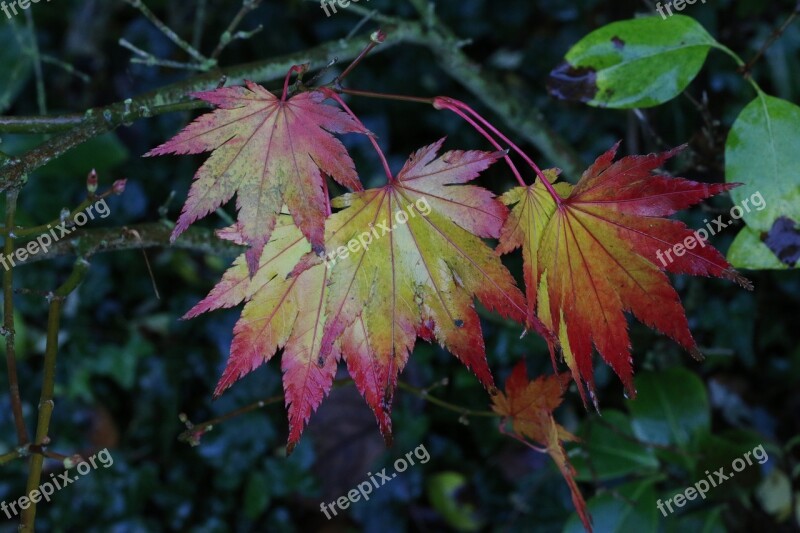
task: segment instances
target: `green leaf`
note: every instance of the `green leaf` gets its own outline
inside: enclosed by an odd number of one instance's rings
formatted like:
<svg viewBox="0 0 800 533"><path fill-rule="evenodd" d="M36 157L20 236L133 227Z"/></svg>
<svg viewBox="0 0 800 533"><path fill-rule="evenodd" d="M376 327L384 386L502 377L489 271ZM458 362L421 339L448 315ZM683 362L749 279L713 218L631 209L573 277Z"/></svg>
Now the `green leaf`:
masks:
<svg viewBox="0 0 800 533"><path fill-rule="evenodd" d="M638 394L637 398L629 402L629 407L632 417L632 426L634 433L640 440L661 445L671 445L676 444L682 447L690 442L691 438L700 430L707 430L710 426L710 410L708 398L702 381L694 373L679 367L660 372L643 372L634 380Z"/></svg>
<svg viewBox="0 0 800 533"><path fill-rule="evenodd" d="M721 47L698 22L688 16L676 15L665 20L660 17L648 17L615 22L595 30L575 44L565 56L565 62L550 73L549 88L552 95L560 98L583 101L593 106L617 108L638 108L655 106L678 96L695 77L704 63L710 48Z"/></svg>
<svg viewBox="0 0 800 533"><path fill-rule="evenodd" d="M759 233L748 226L745 226L736 237L730 247L727 254L727 259L735 268L742 269L764 270L769 269L786 269L789 267L780 261L776 256L763 242L759 237Z"/></svg>
<svg viewBox="0 0 800 533"><path fill-rule="evenodd" d="M15 26L13 22L9 23L4 22L0 27L0 63L3 69L3 74L0 78L0 113L4 112L12 105L19 93L27 82L32 71L32 63L29 56L22 52L19 41L30 40L30 32L25 28Z"/></svg>
<svg viewBox="0 0 800 533"><path fill-rule="evenodd" d="M594 531L605 533L652 532L658 530L658 523L659 515L656 505L656 494L653 486L660 478L652 478L646 480L629 483L590 499L588 503L588 508L593 520L593 527ZM573 514L565 526L564 533L583 533L584 529L577 515Z"/></svg>
<svg viewBox="0 0 800 533"><path fill-rule="evenodd" d="M460 493L467 487L467 480L462 474L455 472L442 472L432 477L427 484L427 493L432 505L452 528L461 531L478 531L481 526L481 521L476 518L474 505L463 501L459 497Z"/></svg>
<svg viewBox="0 0 800 533"><path fill-rule="evenodd" d="M266 510L271 500L269 482L261 472L253 471L249 477L245 487L244 500L244 510L246 515L251 519L256 519Z"/></svg>
<svg viewBox="0 0 800 533"><path fill-rule="evenodd" d="M790 518L793 510L793 503L792 484L790 478L782 471L776 468L772 470L759 486L756 492L757 497L762 509L771 515L779 522L783 522Z"/></svg>
<svg viewBox="0 0 800 533"><path fill-rule="evenodd" d="M800 107L782 99L761 93L744 108L730 130L725 147L726 182L740 182L745 185L730 192L735 204L742 206L743 218L749 227L758 232L768 232L778 217L786 217L800 222L800 132ZM760 207L752 208L753 197L759 193L763 198Z"/></svg>
<svg viewBox="0 0 800 533"><path fill-rule="evenodd" d="M694 513L680 517L674 520L665 520L666 529L667 533L684 533L688 531L699 533L725 533L726 529L722 517L722 513L724 508L721 506L707 511Z"/></svg>
<svg viewBox="0 0 800 533"><path fill-rule="evenodd" d="M582 439L579 448L586 452L581 454L570 453L570 458L578 474L578 481L606 480L620 477L632 473L640 473L658 469L659 463L652 449L637 443L632 431L630 419L622 412L615 410L603 410L602 418L594 417L585 421L577 435Z"/></svg>
<svg viewBox="0 0 800 533"><path fill-rule="evenodd" d="M780 460L776 457L771 457L763 447L763 437L754 431L742 430L730 430L722 434L712 434L708 432L704 432L697 437L691 448L692 455L698 458L694 469L689 478L698 481L707 477L706 471L712 473L712 479L716 479L713 473L722 468L729 479L710 490L706 497L710 499L725 499L731 497L742 488L749 489L755 488L761 477L761 465L759 458L765 462L772 461L773 466ZM740 472L735 472L732 467L735 460ZM760 446L760 450L752 451Z"/></svg>

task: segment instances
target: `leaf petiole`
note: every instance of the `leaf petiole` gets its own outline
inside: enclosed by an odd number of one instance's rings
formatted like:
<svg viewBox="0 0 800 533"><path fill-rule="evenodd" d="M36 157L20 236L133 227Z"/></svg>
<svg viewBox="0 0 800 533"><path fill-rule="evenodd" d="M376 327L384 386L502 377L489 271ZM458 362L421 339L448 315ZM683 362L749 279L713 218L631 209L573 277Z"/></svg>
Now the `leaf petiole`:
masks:
<svg viewBox="0 0 800 533"><path fill-rule="evenodd" d="M337 92L329 88L325 87L321 89L324 94L338 103L346 113L348 113L362 128L367 129L360 120L337 93ZM379 145L374 135L369 134L368 137L378 155L388 180L391 184L395 179L392 173L385 155Z"/></svg>
<svg viewBox="0 0 800 533"><path fill-rule="evenodd" d="M537 175L554 200L557 205L561 205L562 200L549 181L540 169L530 157L513 142L486 119L464 102L448 97L436 97L433 104L436 109L447 109L457 113L475 128L481 134L495 144L485 130L477 126L474 121L467 119L464 114L457 111L464 111L476 119L501 140L509 145L515 152L519 154L534 171Z"/></svg>

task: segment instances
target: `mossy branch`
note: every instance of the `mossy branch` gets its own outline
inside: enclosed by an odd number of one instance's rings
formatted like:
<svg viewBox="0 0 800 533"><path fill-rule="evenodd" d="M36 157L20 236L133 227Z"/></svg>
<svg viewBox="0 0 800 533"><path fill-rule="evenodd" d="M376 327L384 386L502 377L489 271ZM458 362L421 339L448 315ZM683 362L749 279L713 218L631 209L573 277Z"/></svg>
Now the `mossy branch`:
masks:
<svg viewBox="0 0 800 533"><path fill-rule="evenodd" d="M334 41L300 52L202 74L109 106L93 109L80 116L72 114L49 117L0 117L0 132L37 133L68 130L20 156L4 163L0 168L0 191L22 184L23 176L92 138L139 119L166 113L203 107L203 103L191 100L192 93L217 87L223 74L228 84L236 85L248 80L264 83L281 79L293 65L309 63L315 68L322 68L335 58L342 62L355 58L363 48L363 43L357 39ZM470 59L462 50L464 43L440 23L422 22L382 18L387 24L387 38L378 51L402 43L415 44L429 49L445 72L462 84L516 132L537 147L551 163L574 175L578 175L582 167L580 159L572 147L548 125L541 113L509 91L488 72Z"/></svg>

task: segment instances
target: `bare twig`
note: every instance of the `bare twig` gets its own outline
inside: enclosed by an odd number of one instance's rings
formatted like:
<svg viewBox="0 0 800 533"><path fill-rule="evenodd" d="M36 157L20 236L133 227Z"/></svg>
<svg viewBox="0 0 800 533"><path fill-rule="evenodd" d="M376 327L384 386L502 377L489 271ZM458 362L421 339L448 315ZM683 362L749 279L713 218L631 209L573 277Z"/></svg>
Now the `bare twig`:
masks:
<svg viewBox="0 0 800 533"><path fill-rule="evenodd" d="M9 387L13 417L17 434L18 444L22 446L28 443L29 439L23 415L16 362L15 341L15 324L13 295L13 266L3 272L4 315L3 332L6 344L6 364L8 372ZM12 189L6 193L6 215L5 222L7 227L13 227L16 213L18 190ZM4 252L7 258L14 250L14 238L12 234L5 237Z"/></svg>
<svg viewBox="0 0 800 533"><path fill-rule="evenodd" d="M120 38L117 44L133 52L137 57L130 59L131 63L142 64L149 66L158 66L168 68L191 70L202 72L208 70L207 66L200 63L180 62L172 60L161 59L137 47L124 38Z"/></svg>
<svg viewBox="0 0 800 533"><path fill-rule="evenodd" d="M42 62L59 67L69 74L70 74L78 78L85 83L90 83L90 77L83 72L78 70L72 65L53 56L46 54L41 54L40 57Z"/></svg>
<svg viewBox="0 0 800 533"><path fill-rule="evenodd" d="M41 55L38 46L32 12L34 10L26 9L25 14L26 20L29 32L30 44L30 52L31 58L34 68L36 83L37 101L39 113L43 115L47 113L46 96L44 84Z"/></svg>
<svg viewBox="0 0 800 533"><path fill-rule="evenodd" d="M186 430L178 436L180 441L189 443L194 446L198 445L203 435L221 423L267 406L283 402L285 394L278 394L249 404L199 424L192 423L184 413L180 415L181 422L186 426ZM428 393L441 382L427 389L420 389L398 380L398 388L411 393L426 401L459 414L462 419L469 416L482 417L500 417L497 413L490 411L473 410L441 400ZM347 378L334 381L333 387L342 387L353 383L352 379Z"/></svg>
<svg viewBox="0 0 800 533"><path fill-rule="evenodd" d="M457 405L437 398L429 394L428 390L420 389L398 380L398 388L406 391L418 397L435 405L457 413L464 417L497 417L501 416L492 411L482 410L475 410Z"/></svg>
<svg viewBox="0 0 800 533"><path fill-rule="evenodd" d="M39 405L39 412L34 446L41 447L49 443L49 428L54 406L54 395L58 338L63 301L80 285L89 269L89 264L84 258L78 258L69 277L54 293L50 301L47 326L43 381ZM38 488L40 484L44 458L42 454L33 454L30 460L30 469L25 493L29 494ZM36 514L36 502L31 501L31 505L23 511L19 531L25 533L33 533Z"/></svg>
<svg viewBox="0 0 800 533"><path fill-rule="evenodd" d="M243 0L242 6L233 19L225 31L221 34L219 42L211 55L211 59L216 60L225 48L233 41L239 39L246 39L251 37L263 29L263 26L260 25L253 30L246 32L236 32L236 30L246 15L257 8L261 4L262 0Z"/></svg>
<svg viewBox="0 0 800 533"><path fill-rule="evenodd" d="M755 64L763 55L766 51L775 41L781 37L786 30L800 13L800 2L799 0L794 9L781 26L776 28L754 56L745 65L740 68L740 72L747 77Z"/></svg>
<svg viewBox="0 0 800 533"><path fill-rule="evenodd" d="M141 12L145 17L170 40L193 58L200 64L207 64L211 61L204 56L190 44L181 38L170 28L164 23L140 0L123 0L127 3Z"/></svg>
<svg viewBox="0 0 800 533"><path fill-rule="evenodd" d="M193 31L192 46L196 49L201 49L203 30L205 23L207 4L207 0L197 0L195 7L195 17L193 25Z"/></svg>

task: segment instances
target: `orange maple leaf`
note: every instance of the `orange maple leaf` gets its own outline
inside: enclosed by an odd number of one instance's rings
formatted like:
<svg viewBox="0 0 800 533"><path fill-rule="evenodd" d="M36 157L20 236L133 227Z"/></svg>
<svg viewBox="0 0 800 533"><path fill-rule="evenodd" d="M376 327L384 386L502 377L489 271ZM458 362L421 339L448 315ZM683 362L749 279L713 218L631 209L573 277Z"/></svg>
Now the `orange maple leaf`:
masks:
<svg viewBox="0 0 800 533"><path fill-rule="evenodd" d="M557 465L569 487L574 505L586 529L591 532L591 520L588 514L585 501L575 481L576 472L569 461L562 443L564 441L578 441L576 437L555 421L553 412L562 402L563 391L570 378L568 373L540 377L533 381L528 380L524 359L516 365L505 384L505 392L500 392L493 397L492 409L503 417L500 428L502 433L509 434L505 429L507 422L511 422L512 431L511 436L537 451L548 453ZM526 438L540 445L543 449L531 445Z"/></svg>
<svg viewBox="0 0 800 533"><path fill-rule="evenodd" d="M678 296L663 271L728 278L748 288L753 287L729 265L718 251L701 239L682 222L661 218L734 187L739 184L707 184L651 173L681 148L666 153L625 157L613 163L617 144L586 170L576 186L560 183L555 184L558 200L549 194L540 179L531 187L518 187L504 194L500 200L509 205L515 204L502 230L498 253L506 253L521 246L523 250L528 313L536 311L539 318L558 335L564 357L585 401L583 381L594 399L592 352L593 346L619 376L631 397L635 396L630 341L625 313L630 312L642 322L672 338L696 357L700 356ZM680 255L665 255L675 245L688 240L697 243ZM557 172L545 171L548 181L555 181Z"/></svg>

